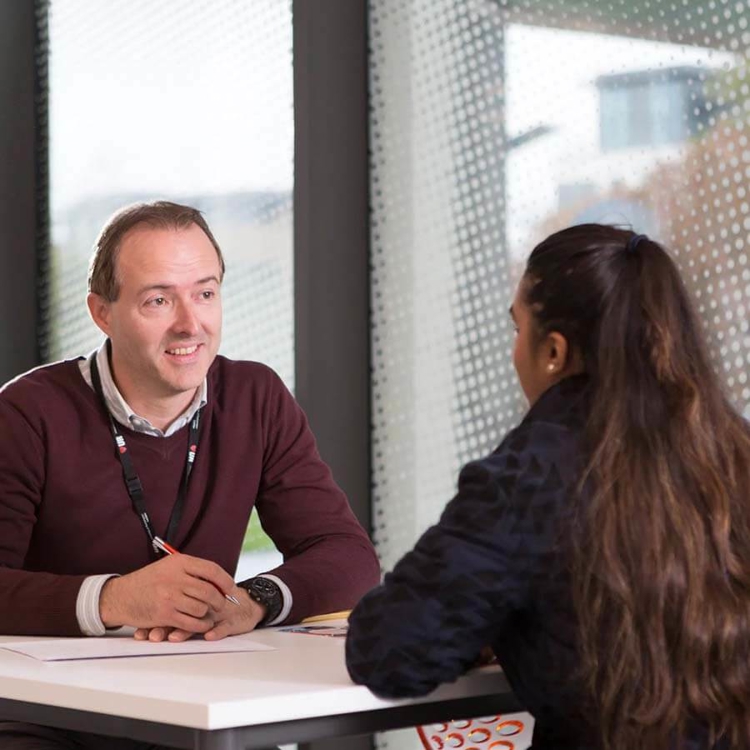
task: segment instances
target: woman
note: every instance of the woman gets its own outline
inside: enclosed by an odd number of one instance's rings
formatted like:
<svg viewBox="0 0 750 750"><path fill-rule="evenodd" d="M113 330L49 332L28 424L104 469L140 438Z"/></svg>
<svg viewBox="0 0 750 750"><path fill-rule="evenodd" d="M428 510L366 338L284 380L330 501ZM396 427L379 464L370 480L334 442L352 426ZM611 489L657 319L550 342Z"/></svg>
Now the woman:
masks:
<svg viewBox="0 0 750 750"><path fill-rule="evenodd" d="M536 718L533 748L665 749L750 746L750 438L745 424L725 399L675 264L657 243L625 229L586 224L555 233L533 250L510 311L517 329L513 360L531 410L493 454L462 469L457 494L436 524L351 614L346 657L352 679L385 696L417 696L461 675L489 642L519 699Z"/></svg>

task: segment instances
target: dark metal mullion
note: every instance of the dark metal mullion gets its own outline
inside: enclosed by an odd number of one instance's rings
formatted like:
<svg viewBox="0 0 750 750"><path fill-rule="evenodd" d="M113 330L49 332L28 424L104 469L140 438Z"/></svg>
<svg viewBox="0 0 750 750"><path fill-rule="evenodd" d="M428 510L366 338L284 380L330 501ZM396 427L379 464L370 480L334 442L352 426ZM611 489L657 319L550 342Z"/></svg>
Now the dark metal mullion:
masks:
<svg viewBox="0 0 750 750"><path fill-rule="evenodd" d="M366 528L370 527L370 399L369 236L368 206L369 198L367 82L367 17L365 0L328 0L312 3L307 0L294 0L295 189L294 193L296 396L308 416L322 455L347 494L357 516Z"/></svg>
<svg viewBox="0 0 750 750"><path fill-rule="evenodd" d="M40 216L40 199L47 189L44 167L39 161L39 144L46 141L46 131L39 130L38 105L46 106L46 45L39 36L38 13L42 22L46 24L46 3L0 0L0 164L4 165L0 172L0 383L40 363L41 358L38 346L38 316L40 262L37 227Z"/></svg>
<svg viewBox="0 0 750 750"><path fill-rule="evenodd" d="M295 340L295 395L308 416L321 452L363 526L371 531L370 341L368 105L367 0L293 0L293 32L295 139L294 236ZM371 736L310 742L303 745L303 750L371 750Z"/></svg>
<svg viewBox="0 0 750 750"><path fill-rule="evenodd" d="M34 92L35 96L35 176L36 183L35 196L36 302L37 316L36 320L37 364L49 361L49 346L51 279L51 261L50 198L49 165L50 140L49 121L49 13L50 0L35 0L36 17L34 54L35 62Z"/></svg>

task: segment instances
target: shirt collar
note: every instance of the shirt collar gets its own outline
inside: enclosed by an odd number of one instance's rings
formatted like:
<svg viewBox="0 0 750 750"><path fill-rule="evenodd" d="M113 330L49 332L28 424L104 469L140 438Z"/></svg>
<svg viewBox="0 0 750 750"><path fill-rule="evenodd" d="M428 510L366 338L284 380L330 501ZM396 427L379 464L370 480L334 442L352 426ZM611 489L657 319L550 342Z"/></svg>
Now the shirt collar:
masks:
<svg viewBox="0 0 750 750"><path fill-rule="evenodd" d="M111 372L108 354L107 339L103 344L80 362L80 369L86 383L93 388L91 376L91 361L96 357L105 403L112 417L119 423L130 427L133 431L159 437L169 437L187 425L198 410L207 404L208 389L205 377L188 408L169 425L166 430L162 430L152 425L149 420L136 414L123 398L115 383Z"/></svg>

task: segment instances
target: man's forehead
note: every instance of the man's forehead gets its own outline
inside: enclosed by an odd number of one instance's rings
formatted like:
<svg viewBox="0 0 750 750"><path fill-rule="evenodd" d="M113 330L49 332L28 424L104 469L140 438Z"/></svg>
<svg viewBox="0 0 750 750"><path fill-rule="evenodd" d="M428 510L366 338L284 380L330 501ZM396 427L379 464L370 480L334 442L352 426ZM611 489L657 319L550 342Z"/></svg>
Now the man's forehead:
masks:
<svg viewBox="0 0 750 750"><path fill-rule="evenodd" d="M218 259L217 251L210 239L198 225L194 224L184 228L176 227L155 227L145 224L134 227L126 233L121 241L118 254L123 257L130 255L143 253L147 258L158 256L161 250L166 257L184 252L213 254Z"/></svg>
<svg viewBox="0 0 750 750"><path fill-rule="evenodd" d="M205 237L206 241L210 242L209 238L197 224L192 223L183 227L179 226L165 225L156 225L145 221L137 224L127 230L120 240L120 247L121 249L126 245L140 244L146 242L155 242L164 241L171 237L182 235L200 236Z"/></svg>
<svg viewBox="0 0 750 750"><path fill-rule="evenodd" d="M207 236L196 224L184 229L153 227L146 225L135 227L125 235L119 249L117 261L117 271L121 282L137 278L139 287L144 284L143 278L149 277L149 284L173 285L177 282L172 277L176 274L180 276L187 273L195 277L193 283L197 283L201 278L215 277L220 278L222 274L217 251ZM184 283L185 279L179 278L180 283Z"/></svg>

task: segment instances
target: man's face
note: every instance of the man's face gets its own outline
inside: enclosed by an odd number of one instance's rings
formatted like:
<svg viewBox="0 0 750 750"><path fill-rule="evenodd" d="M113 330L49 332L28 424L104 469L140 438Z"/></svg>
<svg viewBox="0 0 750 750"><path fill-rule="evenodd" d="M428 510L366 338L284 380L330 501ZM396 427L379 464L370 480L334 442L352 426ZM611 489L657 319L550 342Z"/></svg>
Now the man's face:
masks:
<svg viewBox="0 0 750 750"><path fill-rule="evenodd" d="M184 229L158 229L144 225L135 227L125 235L119 250L116 269L120 291L117 301L109 302L94 294L89 295L89 307L95 322L111 340L114 376L119 389L132 408L137 411L135 404L151 404L195 391L201 384L219 348L221 334L222 314L220 292L221 270L217 252L204 232L196 224Z"/></svg>

